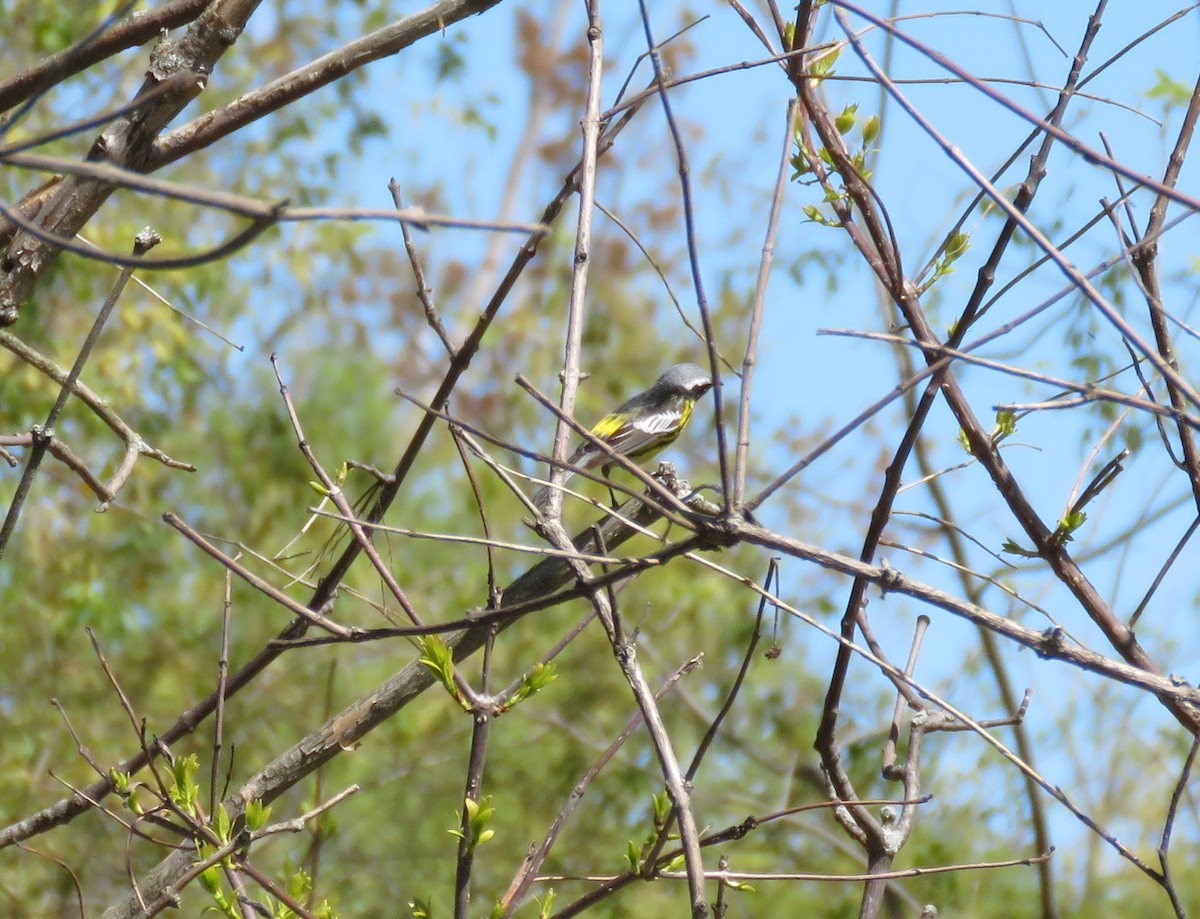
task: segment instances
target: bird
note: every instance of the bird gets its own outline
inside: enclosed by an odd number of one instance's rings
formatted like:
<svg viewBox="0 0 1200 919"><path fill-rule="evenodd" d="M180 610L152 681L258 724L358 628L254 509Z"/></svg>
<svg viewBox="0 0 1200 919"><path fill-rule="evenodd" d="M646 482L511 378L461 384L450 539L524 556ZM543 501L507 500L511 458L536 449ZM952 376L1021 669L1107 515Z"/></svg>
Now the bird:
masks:
<svg viewBox="0 0 1200 919"><path fill-rule="evenodd" d="M603 417L590 430L592 436L615 452L633 460L649 458L668 446L677 438L689 421L696 403L714 385L708 371L694 363L681 363L665 371L649 389L631 398ZM564 482L578 469L592 469L599 466L606 477L614 461L594 441L585 439L568 458ZM542 486L534 495L533 502L540 512L547 506L551 492L550 486Z"/></svg>

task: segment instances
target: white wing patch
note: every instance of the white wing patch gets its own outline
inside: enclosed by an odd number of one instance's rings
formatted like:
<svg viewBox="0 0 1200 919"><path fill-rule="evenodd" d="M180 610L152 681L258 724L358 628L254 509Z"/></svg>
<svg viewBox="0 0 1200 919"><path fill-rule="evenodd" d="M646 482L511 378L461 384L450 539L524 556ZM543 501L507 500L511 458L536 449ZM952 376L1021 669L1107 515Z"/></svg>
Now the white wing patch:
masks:
<svg viewBox="0 0 1200 919"><path fill-rule="evenodd" d="M643 417L624 426L608 439L609 445L615 450L627 455L635 455L648 445L656 441L663 435L672 433L677 429L682 418L682 412L674 409Z"/></svg>
<svg viewBox="0 0 1200 919"><path fill-rule="evenodd" d="M678 426L682 416L682 412L675 410L668 411L645 417L630 425L631 428L651 434L659 434L669 432Z"/></svg>

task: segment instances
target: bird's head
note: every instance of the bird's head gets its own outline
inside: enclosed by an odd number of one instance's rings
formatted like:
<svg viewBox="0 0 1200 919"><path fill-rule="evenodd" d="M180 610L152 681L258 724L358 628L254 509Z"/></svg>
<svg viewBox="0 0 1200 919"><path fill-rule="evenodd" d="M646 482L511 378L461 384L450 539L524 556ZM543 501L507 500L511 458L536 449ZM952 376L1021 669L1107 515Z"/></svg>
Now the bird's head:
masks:
<svg viewBox="0 0 1200 919"><path fill-rule="evenodd" d="M693 363L683 363L674 366L661 375L654 387L665 389L675 395L684 396L693 400L699 399L713 386L712 381L707 370Z"/></svg>

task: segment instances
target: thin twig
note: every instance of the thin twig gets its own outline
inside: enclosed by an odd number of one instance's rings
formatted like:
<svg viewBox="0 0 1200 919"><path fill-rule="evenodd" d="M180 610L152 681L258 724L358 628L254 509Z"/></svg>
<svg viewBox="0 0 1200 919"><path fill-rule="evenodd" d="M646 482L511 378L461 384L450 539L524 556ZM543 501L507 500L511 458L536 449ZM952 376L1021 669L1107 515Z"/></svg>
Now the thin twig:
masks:
<svg viewBox="0 0 1200 919"><path fill-rule="evenodd" d="M1178 809L1188 784L1192 768L1200 748L1200 735L1193 739L1173 791L1167 814L1164 820L1158 851L1162 872L1162 884L1167 892L1178 919L1184 919L1187 915L1174 884L1174 879L1171 871L1169 858L1171 837Z"/></svg>
<svg viewBox="0 0 1200 919"><path fill-rule="evenodd" d="M706 294L700 265L689 160L665 85L665 70L658 47L654 39L646 0L638 0L640 15L658 89L658 95L673 143L683 206L687 248L693 286L702 323L713 385L713 399L715 407L717 450L725 514L731 512L733 499L723 409L719 353L715 330ZM692 874L693 869L689 867L691 893L694 899L693 906L707 913L707 906L697 892L703 889L699 873ZM685 849L694 848L685 839Z"/></svg>
<svg viewBox="0 0 1200 919"><path fill-rule="evenodd" d="M461 817L459 842L456 861L454 919L467 919L470 902L470 882L477 841L472 821L473 809L486 807L482 792L484 767L492 717L487 705L477 705L472 712L472 733ZM485 684L482 691L488 691Z"/></svg>
<svg viewBox="0 0 1200 919"><path fill-rule="evenodd" d="M688 785L692 784L706 755L739 694L746 678L756 648L761 637L763 617L768 603L767 596L760 594L760 600L751 636L738 671L716 715L708 726L694 753L685 775ZM676 817L674 809L663 822L663 826L646 857L647 861L656 862L668 840L667 829ZM764 591L770 591L773 581L777 593L779 586L779 561L777 557L768 560L768 569L763 585Z"/></svg>
<svg viewBox="0 0 1200 919"><path fill-rule="evenodd" d="M232 597L233 571L226 569L220 645L217 667L217 701L215 713L213 748L210 770L209 793L209 813L215 813L218 801L218 777L220 773L220 762L224 736L225 695L228 683L229 665L229 638L232 608Z"/></svg>
<svg viewBox="0 0 1200 919"><path fill-rule="evenodd" d="M169 0L141 11L119 23L109 24L59 52L42 58L34 65L0 82L0 112L4 112L48 89L63 80L126 49L143 45L163 32L191 22L213 0ZM137 4L130 2L125 5L131 8Z"/></svg>
<svg viewBox="0 0 1200 919"><path fill-rule="evenodd" d="M434 684L432 670L417 660L413 660L379 687L356 700L297 743L293 748L280 754L225 801L227 812L236 820L250 800L259 799L271 800L329 761L355 747L359 741ZM508 586L503 595L515 605L551 595L577 578L576 570L560 559L544 559ZM166 902L195 876L195 852L183 848L171 854L136 885L146 902ZM459 661L477 652L493 629L492 624L473 624L445 642ZM59 807L0 833L0 847L63 821ZM604 523L605 543L615 548L636 533L632 528L611 520ZM260 669L281 652L264 653L231 676L229 687L233 688L253 663ZM654 520L654 513L639 501L624 509L644 525ZM134 915L142 907L136 893L112 910L116 916ZM93 800L111 790L109 784L97 782L85 789ZM594 539L587 532L579 537L578 549L595 552ZM187 716L193 721L211 711L208 699ZM183 727L172 725L164 736L178 737ZM495 625L498 632L517 620L513 618ZM126 772L137 767L129 763L117 767ZM77 809L87 809L87 801Z"/></svg>
<svg viewBox="0 0 1200 919"><path fill-rule="evenodd" d="M526 554L570 558L593 564L631 564L644 562L645 558L633 556L606 556L582 554L574 550L564 551L552 547L527 545L486 537L476 537L452 533L435 533L382 524L375 524L370 527L373 532L391 533L412 538L460 544L481 546L487 549L498 549ZM343 515L314 508L311 512L317 516L348 523L354 520Z"/></svg>
<svg viewBox="0 0 1200 919"><path fill-rule="evenodd" d="M821 623L778 596L765 591L753 582L705 557L692 553L688 558L759 593L766 593L770 602L871 663L896 684L905 683L917 693L966 726L1067 809L1081 822L1099 836L1124 858L1156 882L1161 882L1160 874L1151 868L1127 846L1074 803L1061 787L1051 782L989 732L977 721L927 687L909 678L898 668ZM1007 631L1006 618L989 613L967 612L972 605L945 593L944 598L964 614L964 618L1002 634ZM1122 672L1139 684L1143 678L1126 665L1083 650L1059 648L1064 651L1064 660L1090 656L1107 661L1113 673ZM748 540L769 549L795 556L795 552L784 548L785 544L797 545L794 541L774 533L769 540L758 541L749 534L751 527L739 524ZM880 584L890 591L905 592L906 579L892 569L876 569ZM1184 693L1200 701L1200 692L1182 686ZM840 769L840 760L833 764ZM844 556L844 563L852 561ZM936 606L947 607L935 601ZM842 802L849 806L855 802Z"/></svg>
<svg viewBox="0 0 1200 919"><path fill-rule="evenodd" d="M798 106L794 97L788 103L785 121L786 127L780 165L777 175L759 267L742 369L736 447L733 493L731 507L740 508L744 500L750 433L751 390L754 368L757 362L757 348L765 305L766 292L774 253L775 243L789 172Z"/></svg>
<svg viewBox="0 0 1200 919"><path fill-rule="evenodd" d="M55 427L84 367L96 345L109 317L132 274L132 268L121 272L100 309L43 425L32 429L33 443L22 474L0 530L0 558L2 558L13 533L32 484L33 479L55 433ZM138 256L154 247L162 238L147 228L138 233L132 251Z"/></svg>
<svg viewBox="0 0 1200 919"><path fill-rule="evenodd" d="M427 322L441 342L448 356L452 359L456 350L444 325L432 299L432 291L427 285L424 270L412 239L408 221L401 219L399 221L405 248L413 273L417 296L423 308ZM392 177L388 186L397 210L401 212L404 208L399 182Z"/></svg>
<svg viewBox="0 0 1200 919"><path fill-rule="evenodd" d="M643 716L640 711L630 719L622 730L583 774L572 789L566 801L555 817L541 843L533 849L523 862L505 894L500 901L505 906L501 919L508 919L524 901L542 865L557 840L566 821L582 800L587 789L626 742L643 723ZM675 670L663 683L655 694L655 699L660 699L684 676L700 665L702 659L698 656L691 659Z"/></svg>
<svg viewBox="0 0 1200 919"><path fill-rule="evenodd" d="M215 110L204 113L155 140L149 160L149 171L153 171L205 147L349 74L374 61L394 55L424 38L442 33L450 26L468 17L482 13L496 5L500 0L436 0L426 8L405 16L287 73Z"/></svg>
<svg viewBox="0 0 1200 919"><path fill-rule="evenodd" d="M346 520L355 540L371 562L376 571L413 624L419 626L424 625L414 606L386 563L379 554L368 533L359 520L340 486L326 471L317 459L305 435L289 389L282 378L276 354L272 353L270 359L282 399L301 452L320 480L322 487Z"/></svg>
<svg viewBox="0 0 1200 919"><path fill-rule="evenodd" d="M195 545L248 583L297 616L341 639L351 638L358 630L341 625L314 611L282 592L247 569L234 558L225 554L176 515L170 512L163 514L164 522L176 529Z"/></svg>
<svg viewBox="0 0 1200 919"><path fill-rule="evenodd" d="M1117 651L1139 670L1158 673L1159 668L1081 570L1036 511L1000 457L986 429L980 423L966 397L953 377L946 377L941 394L959 422L974 455L980 459L1015 516L1062 583L1067 587ZM993 188L973 166L962 157L884 75L864 48L855 43L855 51L863 62L888 88L891 95L973 180L988 191L1002 210L1035 240L1043 250L1055 254L1055 261L1104 316L1122 332L1159 372L1174 379L1183 395L1194 404L1200 403L1191 386L1150 347L1140 337L1082 275L1008 199ZM924 343L938 340L922 310L900 290L894 295L914 333ZM1158 697L1173 716L1190 732L1200 731L1200 712L1181 706L1170 695ZM836 15L847 34L850 30L841 7L852 8L842 0L837 0ZM851 191L861 208L864 193L852 183ZM1048 123L1045 130L1056 138L1064 132ZM840 135L835 133L828 143L840 144ZM1098 25L1094 16L1088 32L1094 32ZM907 43L914 44L910 36L901 36ZM924 45L916 48L925 53Z"/></svg>

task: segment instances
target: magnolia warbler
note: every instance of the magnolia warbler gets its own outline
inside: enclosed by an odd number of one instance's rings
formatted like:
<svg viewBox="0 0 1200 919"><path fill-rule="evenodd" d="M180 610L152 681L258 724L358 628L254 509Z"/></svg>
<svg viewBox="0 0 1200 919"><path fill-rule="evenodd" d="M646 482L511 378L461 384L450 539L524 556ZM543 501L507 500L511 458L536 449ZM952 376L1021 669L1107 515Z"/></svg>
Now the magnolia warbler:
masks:
<svg viewBox="0 0 1200 919"><path fill-rule="evenodd" d="M634 460L648 458L656 454L674 441L689 422L695 403L713 386L708 371L694 364L684 363L670 368L647 390L623 403L600 419L591 429L592 436L615 452ZM599 466L606 477L612 464L611 458L590 439L578 446L568 459L564 482L578 469L592 469ZM539 510L545 507L550 498L550 488L542 485L532 499Z"/></svg>

